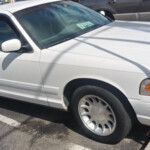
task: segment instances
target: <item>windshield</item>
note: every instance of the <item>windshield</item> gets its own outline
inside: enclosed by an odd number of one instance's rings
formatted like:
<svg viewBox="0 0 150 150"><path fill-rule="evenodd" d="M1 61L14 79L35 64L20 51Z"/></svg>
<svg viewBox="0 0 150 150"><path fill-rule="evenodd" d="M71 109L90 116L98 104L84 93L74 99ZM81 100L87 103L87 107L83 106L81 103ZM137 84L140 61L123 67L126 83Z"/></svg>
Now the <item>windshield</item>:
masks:
<svg viewBox="0 0 150 150"><path fill-rule="evenodd" d="M48 3L43 5L37 6L20 11L16 13L15 14L18 20L37 45L41 48L46 48L68 40L74 38L97 28L106 24L110 23L110 20L109 20L103 16L96 12L86 7L76 3L69 1L58 1L60 2Z"/></svg>

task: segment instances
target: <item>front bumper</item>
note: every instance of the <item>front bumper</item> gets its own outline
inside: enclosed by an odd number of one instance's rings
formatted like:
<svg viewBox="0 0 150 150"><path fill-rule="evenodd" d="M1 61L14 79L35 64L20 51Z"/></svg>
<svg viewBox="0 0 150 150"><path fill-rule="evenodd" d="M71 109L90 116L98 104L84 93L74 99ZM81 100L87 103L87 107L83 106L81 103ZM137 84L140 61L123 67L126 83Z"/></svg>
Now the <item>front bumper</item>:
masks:
<svg viewBox="0 0 150 150"><path fill-rule="evenodd" d="M130 99L129 100L136 114L137 118L141 124L147 125L150 126L150 97L142 96L141 99L142 100Z"/></svg>

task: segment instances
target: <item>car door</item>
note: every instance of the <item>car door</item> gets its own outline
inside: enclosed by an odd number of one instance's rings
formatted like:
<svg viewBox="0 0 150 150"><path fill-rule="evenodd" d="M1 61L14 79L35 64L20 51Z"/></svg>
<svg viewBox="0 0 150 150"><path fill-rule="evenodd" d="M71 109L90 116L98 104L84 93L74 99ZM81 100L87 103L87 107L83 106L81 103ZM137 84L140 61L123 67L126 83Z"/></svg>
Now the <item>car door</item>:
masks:
<svg viewBox="0 0 150 150"><path fill-rule="evenodd" d="M140 8L140 12L150 12L150 0L142 0L142 2L139 8Z"/></svg>
<svg viewBox="0 0 150 150"><path fill-rule="evenodd" d="M142 0L142 1L139 8L139 13L140 11L139 16L139 20L144 21L150 21L150 0Z"/></svg>
<svg viewBox="0 0 150 150"><path fill-rule="evenodd" d="M90 8L95 10L96 9L97 11L97 8L103 8L107 7L107 0L75 0L81 4L86 6Z"/></svg>
<svg viewBox="0 0 150 150"><path fill-rule="evenodd" d="M14 25L10 19L11 18L1 15L0 16L0 47L1 49L1 44L6 41L12 39L18 39L21 41L22 45L20 52L11 52L7 53L0 50L0 96L3 96L21 100L35 103L47 105L47 99L44 93L43 92L41 85L40 67L39 66L40 51L37 50L33 48L30 45L24 37Z"/></svg>
<svg viewBox="0 0 150 150"><path fill-rule="evenodd" d="M109 0L109 3L111 6L112 7L115 9L117 14L124 13L133 13L137 12L139 4L140 4L141 0Z"/></svg>

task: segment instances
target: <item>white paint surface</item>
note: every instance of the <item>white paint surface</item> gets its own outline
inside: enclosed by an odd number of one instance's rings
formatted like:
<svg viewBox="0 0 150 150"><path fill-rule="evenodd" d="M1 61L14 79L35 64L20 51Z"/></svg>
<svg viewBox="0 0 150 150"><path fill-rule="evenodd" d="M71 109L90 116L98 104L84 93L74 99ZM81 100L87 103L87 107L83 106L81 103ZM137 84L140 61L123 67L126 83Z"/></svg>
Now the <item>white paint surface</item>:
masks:
<svg viewBox="0 0 150 150"><path fill-rule="evenodd" d="M150 142L149 142L145 149L146 150L150 150Z"/></svg>
<svg viewBox="0 0 150 150"><path fill-rule="evenodd" d="M70 143L70 144L67 145L67 149L70 150L91 150L82 146Z"/></svg>
<svg viewBox="0 0 150 150"><path fill-rule="evenodd" d="M2 115L0 115L0 122L2 122L11 126L15 127L16 128L20 127L21 123L17 121Z"/></svg>

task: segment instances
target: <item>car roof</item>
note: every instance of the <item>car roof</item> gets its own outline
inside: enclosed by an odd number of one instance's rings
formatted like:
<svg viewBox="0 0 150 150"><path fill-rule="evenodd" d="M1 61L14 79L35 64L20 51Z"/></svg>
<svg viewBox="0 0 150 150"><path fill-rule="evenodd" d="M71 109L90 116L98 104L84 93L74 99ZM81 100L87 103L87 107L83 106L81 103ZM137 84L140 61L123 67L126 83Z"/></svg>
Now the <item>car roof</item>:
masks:
<svg viewBox="0 0 150 150"><path fill-rule="evenodd" d="M38 5L54 2L59 1L61 0L26 0L28 1L23 1L11 3L2 5L0 5L0 10L3 10L8 11L12 13L14 13L21 10L35 6L39 6Z"/></svg>

